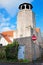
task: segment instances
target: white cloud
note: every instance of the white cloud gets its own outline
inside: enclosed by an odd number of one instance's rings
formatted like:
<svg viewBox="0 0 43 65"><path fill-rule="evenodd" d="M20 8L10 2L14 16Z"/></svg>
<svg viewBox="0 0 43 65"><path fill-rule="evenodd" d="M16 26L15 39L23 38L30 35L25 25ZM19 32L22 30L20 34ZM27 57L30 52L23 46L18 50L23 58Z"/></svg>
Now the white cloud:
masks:
<svg viewBox="0 0 43 65"><path fill-rule="evenodd" d="M3 16L2 21L3 22L5 22L10 20L10 18L4 18Z"/></svg>
<svg viewBox="0 0 43 65"><path fill-rule="evenodd" d="M0 32L7 31L11 30L15 28L15 25L11 24L10 21L10 17L6 18L3 17L3 15L1 15L0 22Z"/></svg>
<svg viewBox="0 0 43 65"><path fill-rule="evenodd" d="M9 31L15 29L16 26L14 25L10 25L9 27L9 24L2 23L0 26L0 32L7 31Z"/></svg>
<svg viewBox="0 0 43 65"><path fill-rule="evenodd" d="M10 17L5 18L3 15L3 14L0 13L0 22L5 22L10 20Z"/></svg>
<svg viewBox="0 0 43 65"><path fill-rule="evenodd" d="M0 26L1 27L9 26L11 24L9 23L1 23Z"/></svg>
<svg viewBox="0 0 43 65"><path fill-rule="evenodd" d="M12 29L16 27L15 25L11 25L11 27Z"/></svg>
<svg viewBox="0 0 43 65"><path fill-rule="evenodd" d="M4 20L5 22L10 20L10 18L3 18L3 22Z"/></svg>
<svg viewBox="0 0 43 65"><path fill-rule="evenodd" d="M9 31L11 30L10 27L4 27L0 29L1 31L0 32Z"/></svg>
<svg viewBox="0 0 43 65"><path fill-rule="evenodd" d="M12 16L16 15L18 7L21 3L27 2L30 3L34 1L32 0L0 0L0 5L1 5L7 9L7 10L10 14Z"/></svg>
<svg viewBox="0 0 43 65"><path fill-rule="evenodd" d="M10 23L9 22L5 23L7 22L3 22L1 23L0 24L0 32L7 31L11 30L10 26L9 28Z"/></svg>

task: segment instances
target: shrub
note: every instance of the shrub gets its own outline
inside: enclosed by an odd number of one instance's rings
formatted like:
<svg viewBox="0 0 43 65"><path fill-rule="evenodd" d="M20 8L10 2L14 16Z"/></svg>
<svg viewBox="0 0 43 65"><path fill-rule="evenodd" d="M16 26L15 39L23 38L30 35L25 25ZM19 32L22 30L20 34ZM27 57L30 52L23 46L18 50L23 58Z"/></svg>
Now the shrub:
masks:
<svg viewBox="0 0 43 65"><path fill-rule="evenodd" d="M2 60L6 58L6 56L4 48L0 48L0 61L2 58Z"/></svg>
<svg viewBox="0 0 43 65"><path fill-rule="evenodd" d="M6 47L5 52L6 50L6 58L9 60L15 60L13 59L17 60L18 51L18 47L19 45L17 41L15 41L11 44L8 44Z"/></svg>

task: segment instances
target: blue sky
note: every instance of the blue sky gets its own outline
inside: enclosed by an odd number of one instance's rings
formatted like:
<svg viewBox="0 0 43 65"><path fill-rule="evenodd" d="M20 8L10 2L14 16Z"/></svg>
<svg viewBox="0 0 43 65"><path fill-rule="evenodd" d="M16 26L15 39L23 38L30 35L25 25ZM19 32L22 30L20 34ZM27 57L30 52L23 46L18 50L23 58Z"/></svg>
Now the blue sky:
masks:
<svg viewBox="0 0 43 65"><path fill-rule="evenodd" d="M11 30L16 30L17 19L17 15L19 10L18 8L20 4L26 2L27 4L27 2L32 4L33 5L33 9L32 9L35 13L36 23L36 27L40 28L42 33L43 31L43 0L0 0L0 32Z"/></svg>

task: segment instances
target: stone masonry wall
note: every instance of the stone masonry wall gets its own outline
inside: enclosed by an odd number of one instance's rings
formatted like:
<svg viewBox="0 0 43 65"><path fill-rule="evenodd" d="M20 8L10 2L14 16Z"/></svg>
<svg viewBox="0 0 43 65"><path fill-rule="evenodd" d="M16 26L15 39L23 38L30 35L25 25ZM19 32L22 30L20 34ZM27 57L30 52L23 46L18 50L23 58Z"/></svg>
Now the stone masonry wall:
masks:
<svg viewBox="0 0 43 65"><path fill-rule="evenodd" d="M22 38L18 38L13 40L16 41L14 40L18 41L19 45L25 45L25 59L29 59L31 61L35 59L35 57L38 58L39 57L38 54L41 55L39 53L39 49L37 53L36 51L36 54L34 56L34 51L35 53L34 48L32 45L34 45L32 41L31 38L32 37L24 37ZM37 49L36 47L35 50L37 51ZM37 47L38 47L36 44L35 45ZM34 58L33 59L33 57L34 57Z"/></svg>

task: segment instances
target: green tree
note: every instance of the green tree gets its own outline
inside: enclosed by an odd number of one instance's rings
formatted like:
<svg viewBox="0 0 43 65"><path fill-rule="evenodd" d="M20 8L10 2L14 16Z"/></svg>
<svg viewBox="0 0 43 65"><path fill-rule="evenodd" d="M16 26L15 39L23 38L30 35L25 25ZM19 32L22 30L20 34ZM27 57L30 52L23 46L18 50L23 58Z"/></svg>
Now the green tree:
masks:
<svg viewBox="0 0 43 65"><path fill-rule="evenodd" d="M11 44L9 44L7 45L5 50L6 54L6 58L9 60L15 60L13 59L17 60L18 52L18 47L19 45L17 41L15 41Z"/></svg>
<svg viewBox="0 0 43 65"><path fill-rule="evenodd" d="M0 60L4 60L6 57L5 51L3 47L0 47Z"/></svg>

